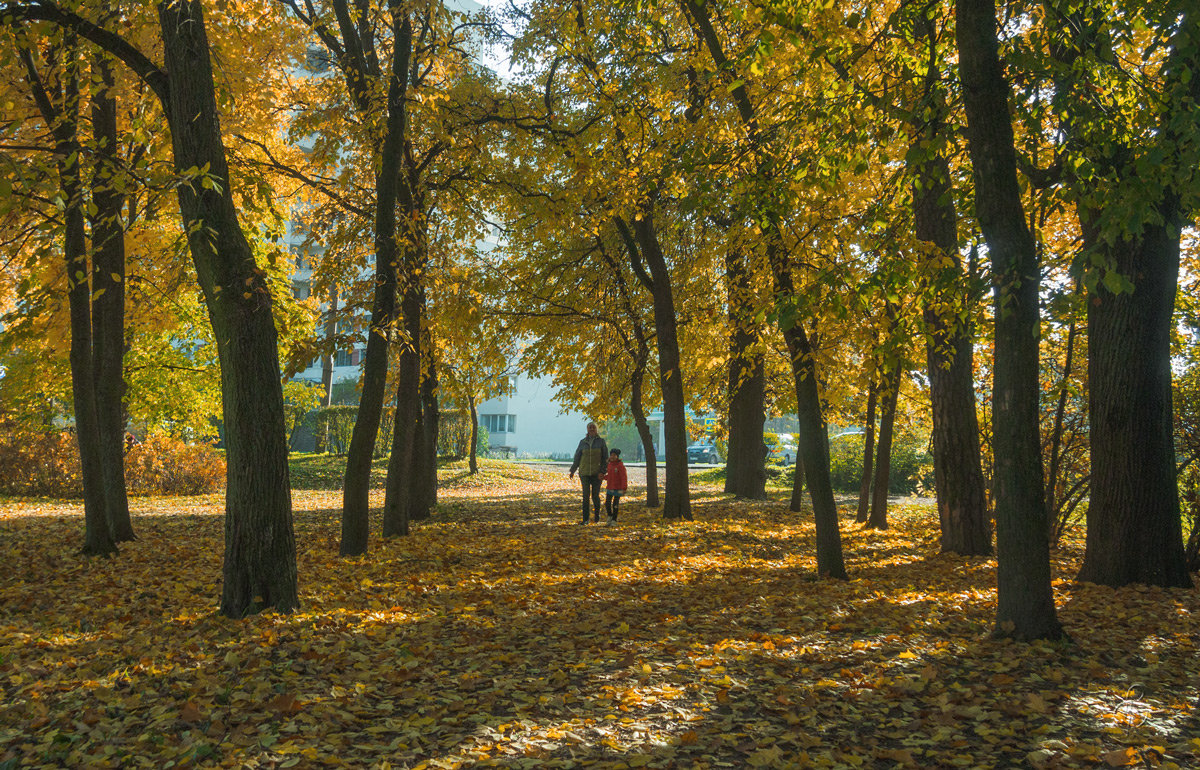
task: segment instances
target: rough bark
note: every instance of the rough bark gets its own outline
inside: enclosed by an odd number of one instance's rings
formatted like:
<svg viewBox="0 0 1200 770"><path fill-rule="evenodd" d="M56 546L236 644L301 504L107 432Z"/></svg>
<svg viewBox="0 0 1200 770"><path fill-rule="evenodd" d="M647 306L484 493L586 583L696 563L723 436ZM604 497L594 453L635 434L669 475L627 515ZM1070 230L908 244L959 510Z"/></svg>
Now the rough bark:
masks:
<svg viewBox="0 0 1200 770"><path fill-rule="evenodd" d="M729 431L724 491L746 499L766 499L766 482L763 425L765 421L765 366L763 354L758 346L758 329L746 310L751 306L749 280L744 255L731 250L726 256L725 284L729 298L730 352L728 380L729 398Z"/></svg>
<svg viewBox="0 0 1200 770"><path fill-rule="evenodd" d="M1189 5L1150 22L1152 34L1170 35L1167 58L1145 97L1158 120L1142 146L1129 146L1126 134L1097 136L1095 104L1088 63L1075 58L1088 53L1101 60L1110 52L1102 21L1077 23L1078 15L1061 19L1067 45L1054 51L1069 66L1056 84L1063 96L1055 102L1072 150L1085 156L1100 172L1092 178L1074 179L1086 253L1106 273L1105 280L1119 275L1132 288L1114 293L1104 279L1088 291L1089 421L1092 469L1085 557L1078 579L1113 586L1141 583L1169 587L1191 585L1183 543L1173 429L1170 340L1180 261L1180 239L1183 227L1193 219L1196 181L1196 106L1200 96L1200 13ZM1146 160L1154 157L1155 184L1127 185L1145 175ZM1117 194L1096 187L1118 178Z"/></svg>
<svg viewBox="0 0 1200 770"><path fill-rule="evenodd" d="M992 262L995 309L995 336L993 401L995 513L997 530L998 596L995 636L1021 639L1058 638L1064 634L1056 616L1051 580L1038 419L1039 272L1033 238L1025 223L1017 177L1012 125L1009 119L1008 88L998 54L997 25L993 0L957 0L957 42L967 121L967 135L975 183L977 217L984 234Z"/></svg>
<svg viewBox="0 0 1200 770"><path fill-rule="evenodd" d="M1191 587L1183 542L1174 448L1170 355L1170 340L1179 261L1179 216L1173 211L1164 212L1165 225L1147 227L1136 241L1124 240L1109 252L1117 270L1133 279L1134 291L1114 295L1101 286L1092 291L1088 307L1089 409L1092 475L1085 555L1078 579L1115 587L1138 583L1170 587Z"/></svg>
<svg viewBox="0 0 1200 770"><path fill-rule="evenodd" d="M24 6L20 17L43 19L71 28L120 58L161 98L171 132L175 172L187 181L176 186L184 229L214 332L221 369L227 465L224 574L221 613L237 618L266 607L288 612L298 606L297 581L283 402L275 329L268 285L238 222L218 116L209 47L200 3L195 0L163 0L157 5L165 66L162 70L125 40L59 7L47 5ZM200 168L216 183L207 186L190 175Z"/></svg>
<svg viewBox="0 0 1200 770"><path fill-rule="evenodd" d="M93 256L92 283L93 362L96 391L101 471L103 479L105 513L113 539L118 542L136 540L128 503L124 465L126 414L124 399L126 389L123 362L126 345L124 324L125 312L125 243L121 215L125 200L118 153L117 104L111 94L115 84L111 62L101 54L94 65L101 89L92 97L92 117L95 159L92 190L93 214L91 218Z"/></svg>
<svg viewBox="0 0 1200 770"><path fill-rule="evenodd" d="M258 268L238 221L218 118L209 51L201 6L196 0L176 0L158 5L166 68L171 73L169 111L176 169L206 168L220 183L211 187L183 184L178 187L179 202L195 266L207 303L221 365L224 429L228 467L226 499L224 578L221 612L235 618L267 607L287 612L299 606L283 401L271 297L264 272Z"/></svg>

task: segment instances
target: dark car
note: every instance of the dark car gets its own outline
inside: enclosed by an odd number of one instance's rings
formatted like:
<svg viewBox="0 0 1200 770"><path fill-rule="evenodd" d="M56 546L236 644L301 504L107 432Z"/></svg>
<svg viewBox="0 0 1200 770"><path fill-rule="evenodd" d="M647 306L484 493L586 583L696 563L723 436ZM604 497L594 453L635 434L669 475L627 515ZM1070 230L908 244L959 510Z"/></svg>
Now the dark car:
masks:
<svg viewBox="0 0 1200 770"><path fill-rule="evenodd" d="M720 462L721 458L716 446L712 444L704 443L698 443L688 447L687 452L688 463L706 463L715 464Z"/></svg>

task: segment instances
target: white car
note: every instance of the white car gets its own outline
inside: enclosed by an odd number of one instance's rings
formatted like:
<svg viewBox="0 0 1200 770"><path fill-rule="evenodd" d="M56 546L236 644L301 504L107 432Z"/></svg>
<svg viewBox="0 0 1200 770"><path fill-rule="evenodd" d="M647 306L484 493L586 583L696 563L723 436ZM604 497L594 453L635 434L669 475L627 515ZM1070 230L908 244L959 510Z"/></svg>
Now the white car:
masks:
<svg viewBox="0 0 1200 770"><path fill-rule="evenodd" d="M797 456L797 448L793 443L785 441L780 441L770 446L770 459L774 461L789 465L793 463Z"/></svg>

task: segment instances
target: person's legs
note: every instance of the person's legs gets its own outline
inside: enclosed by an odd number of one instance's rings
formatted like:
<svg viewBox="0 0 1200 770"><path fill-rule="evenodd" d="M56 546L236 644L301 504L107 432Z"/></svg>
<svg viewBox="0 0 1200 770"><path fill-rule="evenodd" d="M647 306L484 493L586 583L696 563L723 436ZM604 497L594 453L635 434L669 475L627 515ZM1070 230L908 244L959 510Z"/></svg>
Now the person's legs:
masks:
<svg viewBox="0 0 1200 770"><path fill-rule="evenodd" d="M591 494L593 505L593 523L599 523L601 509L600 494L601 482L599 476L590 476L592 485Z"/></svg>
<svg viewBox="0 0 1200 770"><path fill-rule="evenodd" d="M591 477L580 474L579 479L581 484L582 494L582 525L588 522L590 512L589 503L589 489Z"/></svg>
<svg viewBox="0 0 1200 770"><path fill-rule="evenodd" d="M614 505L616 498L613 491L610 490L606 492L605 507L608 522L610 523L615 520L614 511Z"/></svg>
<svg viewBox="0 0 1200 770"><path fill-rule="evenodd" d="M606 505L606 509L608 517L608 522L612 524L616 523L619 510L619 505L622 494L621 490L611 490L607 492Z"/></svg>

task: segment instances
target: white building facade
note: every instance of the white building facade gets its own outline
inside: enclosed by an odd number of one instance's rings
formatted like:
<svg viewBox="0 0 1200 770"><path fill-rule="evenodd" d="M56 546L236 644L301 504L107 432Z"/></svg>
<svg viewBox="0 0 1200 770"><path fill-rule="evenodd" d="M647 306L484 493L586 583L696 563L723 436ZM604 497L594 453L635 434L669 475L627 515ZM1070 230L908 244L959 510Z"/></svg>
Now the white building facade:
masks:
<svg viewBox="0 0 1200 770"><path fill-rule="evenodd" d="M493 454L521 458L571 459L580 440L585 436L589 417L581 413L563 410L554 400L555 393L551 382L547 379L519 375L513 378L510 394L482 402L477 407L481 431L488 430L489 451Z"/></svg>

